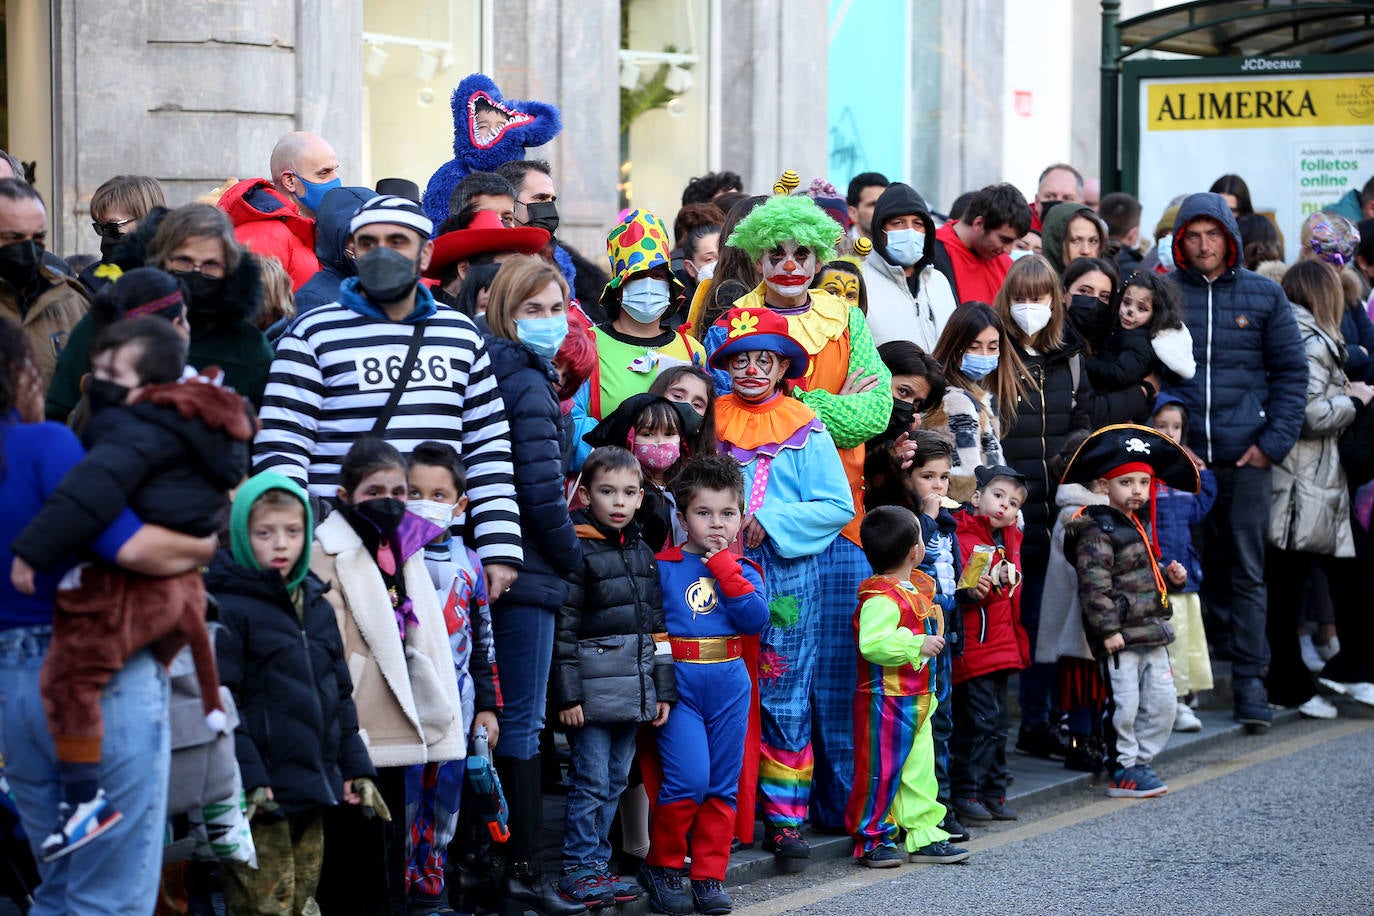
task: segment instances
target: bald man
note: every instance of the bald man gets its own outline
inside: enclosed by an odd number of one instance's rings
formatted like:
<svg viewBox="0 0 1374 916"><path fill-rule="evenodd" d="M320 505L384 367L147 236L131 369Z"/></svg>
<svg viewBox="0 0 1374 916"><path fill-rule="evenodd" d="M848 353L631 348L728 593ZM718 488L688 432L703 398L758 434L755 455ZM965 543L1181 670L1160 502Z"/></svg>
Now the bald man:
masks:
<svg viewBox="0 0 1374 916"><path fill-rule="evenodd" d="M274 145L269 162L271 179L253 178L238 182L221 197L218 205L230 215L239 242L258 255L276 257L291 277L293 290L298 290L318 272L320 266L315 251L315 211L328 191L341 185L338 160L333 148L326 140L311 132L297 131L285 135Z"/></svg>

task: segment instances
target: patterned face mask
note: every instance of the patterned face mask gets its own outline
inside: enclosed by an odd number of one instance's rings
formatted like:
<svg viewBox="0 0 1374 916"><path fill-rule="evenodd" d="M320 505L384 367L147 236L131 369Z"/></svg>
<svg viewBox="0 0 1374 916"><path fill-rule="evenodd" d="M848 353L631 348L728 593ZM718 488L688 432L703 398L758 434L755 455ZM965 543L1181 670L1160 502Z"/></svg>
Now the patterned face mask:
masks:
<svg viewBox="0 0 1374 916"><path fill-rule="evenodd" d="M652 471L659 472L665 471L678 461L680 454L680 441L664 441L655 443L644 443L636 442L633 447L634 455L644 467Z"/></svg>

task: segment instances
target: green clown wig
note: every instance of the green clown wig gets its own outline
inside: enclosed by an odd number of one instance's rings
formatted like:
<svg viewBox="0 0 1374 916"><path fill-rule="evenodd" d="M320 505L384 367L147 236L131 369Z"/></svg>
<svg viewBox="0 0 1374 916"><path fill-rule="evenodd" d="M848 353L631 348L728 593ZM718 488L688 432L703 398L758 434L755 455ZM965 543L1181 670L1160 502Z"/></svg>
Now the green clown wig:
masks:
<svg viewBox="0 0 1374 916"><path fill-rule="evenodd" d="M775 196L764 202L738 223L726 244L743 250L752 260L756 260L764 253L789 240L812 249L819 264L834 259L836 242L842 231L838 224L809 197L801 196L791 197Z"/></svg>

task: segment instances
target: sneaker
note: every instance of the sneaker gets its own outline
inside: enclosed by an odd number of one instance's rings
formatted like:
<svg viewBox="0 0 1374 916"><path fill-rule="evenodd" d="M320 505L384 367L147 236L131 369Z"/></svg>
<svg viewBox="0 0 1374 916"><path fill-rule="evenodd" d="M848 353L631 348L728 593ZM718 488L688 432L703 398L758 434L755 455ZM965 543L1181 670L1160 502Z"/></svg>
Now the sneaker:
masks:
<svg viewBox="0 0 1374 916"><path fill-rule="evenodd" d="M990 813L994 820L1010 821L1019 819L1019 814L1015 808L1008 803L1005 797L993 798L989 797L982 799L983 805Z"/></svg>
<svg viewBox="0 0 1374 916"><path fill-rule="evenodd" d="M1356 682L1347 685L1347 694L1352 699L1366 706L1374 706L1374 683L1366 682Z"/></svg>
<svg viewBox="0 0 1374 916"><path fill-rule="evenodd" d="M970 853L965 849L953 845L946 841L940 841L928 845L908 854L908 861L914 863L943 864L952 864L964 861L969 858Z"/></svg>
<svg viewBox="0 0 1374 916"><path fill-rule="evenodd" d="M646 865L639 872L638 878L655 911L680 916L689 916L694 912L695 900L692 892L684 884L685 873L679 869Z"/></svg>
<svg viewBox="0 0 1374 916"><path fill-rule="evenodd" d="M1197 732L1202 730L1202 722L1185 701L1179 699L1177 703L1175 723L1172 730L1179 732Z"/></svg>
<svg viewBox="0 0 1374 916"><path fill-rule="evenodd" d="M616 903L632 902L638 900L643 894L642 888L632 880L623 877L619 874L610 870L608 865L600 865L597 870L599 876L605 886L609 887Z"/></svg>
<svg viewBox="0 0 1374 916"><path fill-rule="evenodd" d="M860 865L871 868L898 868L902 862L903 856L895 846L880 845L861 855L858 860Z"/></svg>
<svg viewBox="0 0 1374 916"><path fill-rule="evenodd" d="M752 841L748 842L743 842L737 837L732 837L730 847L731 854L744 850L751 850L755 844Z"/></svg>
<svg viewBox="0 0 1374 916"><path fill-rule="evenodd" d="M792 859L810 859L810 848L808 843L800 834L796 827L782 826L780 827L770 827L763 847L765 851L773 852L777 858Z"/></svg>
<svg viewBox="0 0 1374 916"><path fill-rule="evenodd" d="M952 810L947 810L947 814L939 826L942 830L949 834L950 841L955 842L967 842L971 837L966 827L958 821Z"/></svg>
<svg viewBox="0 0 1374 916"><path fill-rule="evenodd" d="M1093 736L1072 736L1070 746L1064 761L1064 768L1080 772L1095 773L1102 771L1103 766L1103 752L1100 740Z"/></svg>
<svg viewBox="0 0 1374 916"><path fill-rule="evenodd" d="M1340 652L1340 644L1338 636L1333 635L1325 644L1318 644L1314 642L1314 648L1317 655L1323 664L1329 661Z"/></svg>
<svg viewBox="0 0 1374 916"><path fill-rule="evenodd" d="M722 916L731 912L733 908L733 901L725 890L721 880L711 878L691 880L691 892L695 900L697 911L708 916Z"/></svg>
<svg viewBox="0 0 1374 916"><path fill-rule="evenodd" d="M558 881L558 888L561 895L571 901L582 904L590 909L615 904L615 897L611 886L596 869L589 867L580 867L564 873Z"/></svg>
<svg viewBox="0 0 1374 916"><path fill-rule="evenodd" d="M1344 696L1350 692L1350 688L1355 685L1337 681L1323 677L1316 678L1318 687L1327 691L1333 695Z"/></svg>
<svg viewBox="0 0 1374 916"><path fill-rule="evenodd" d="M1108 785L1107 796L1117 798L1148 798L1162 795L1167 792L1167 785L1161 780L1146 766L1132 766L1115 772Z"/></svg>
<svg viewBox="0 0 1374 916"><path fill-rule="evenodd" d="M1333 719L1337 717L1337 708L1319 695L1315 695L1297 707L1299 714L1305 718L1322 719Z"/></svg>
<svg viewBox="0 0 1374 916"><path fill-rule="evenodd" d="M1184 698L1184 702L1190 709L1195 711L1200 708L1200 695L1195 691L1189 691Z"/></svg>
<svg viewBox="0 0 1374 916"><path fill-rule="evenodd" d="M1310 634L1302 633L1299 638L1301 658L1306 668L1313 673L1320 672L1326 664L1319 654Z"/></svg>
<svg viewBox="0 0 1374 916"><path fill-rule="evenodd" d="M1272 724L1272 713L1268 703L1267 692L1262 681L1257 678L1247 678L1233 683L1235 719L1244 725L1249 734L1262 734L1267 732Z"/></svg>
<svg viewBox="0 0 1374 916"><path fill-rule="evenodd" d="M1064 759L1068 749L1057 729L1046 723L1038 726L1021 727L1015 747L1015 751L1020 754L1048 759Z"/></svg>
<svg viewBox="0 0 1374 916"><path fill-rule="evenodd" d="M958 817L966 821L993 821L993 815L983 802L976 798L954 799L954 807Z"/></svg>
<svg viewBox="0 0 1374 916"><path fill-rule="evenodd" d="M104 789L100 789L92 799L75 806L64 803L59 804L59 820L54 832L45 838L40 848L40 857L44 863L49 863L78 849L95 839L119 822L123 815L108 802Z"/></svg>

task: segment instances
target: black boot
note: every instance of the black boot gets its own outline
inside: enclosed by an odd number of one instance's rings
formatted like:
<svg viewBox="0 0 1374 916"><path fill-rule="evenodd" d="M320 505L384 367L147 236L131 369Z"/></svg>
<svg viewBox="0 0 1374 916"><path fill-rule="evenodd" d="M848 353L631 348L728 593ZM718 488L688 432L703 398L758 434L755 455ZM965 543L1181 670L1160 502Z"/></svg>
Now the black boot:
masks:
<svg viewBox="0 0 1374 916"><path fill-rule="evenodd" d="M538 756L528 760L497 756L494 760L503 786L509 811L510 838L505 845L506 864L500 887L500 894L507 904L519 907L515 912L528 908L544 916L583 916L587 911L585 906L563 897L542 874L540 838L542 826L541 760Z"/></svg>

